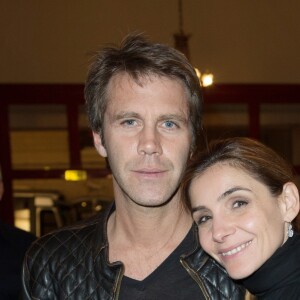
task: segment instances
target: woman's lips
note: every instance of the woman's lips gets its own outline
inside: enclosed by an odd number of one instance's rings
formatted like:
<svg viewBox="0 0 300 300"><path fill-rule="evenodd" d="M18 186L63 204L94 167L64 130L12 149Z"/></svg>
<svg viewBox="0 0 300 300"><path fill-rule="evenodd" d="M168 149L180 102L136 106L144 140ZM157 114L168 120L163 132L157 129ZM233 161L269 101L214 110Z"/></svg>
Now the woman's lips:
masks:
<svg viewBox="0 0 300 300"><path fill-rule="evenodd" d="M225 252L226 251L220 251L220 254L224 257L233 255L241 251L247 247L252 243L252 241L248 241L248 242L242 244L237 247Z"/></svg>

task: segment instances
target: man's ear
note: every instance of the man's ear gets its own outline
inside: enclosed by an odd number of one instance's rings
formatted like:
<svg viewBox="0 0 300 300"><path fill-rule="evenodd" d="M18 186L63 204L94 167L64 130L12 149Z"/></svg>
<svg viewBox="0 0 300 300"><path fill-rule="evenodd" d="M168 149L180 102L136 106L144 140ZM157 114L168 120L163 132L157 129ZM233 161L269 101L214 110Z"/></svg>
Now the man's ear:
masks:
<svg viewBox="0 0 300 300"><path fill-rule="evenodd" d="M98 153L103 157L107 157L107 152L103 144L102 139L99 133L93 132L93 138L95 147Z"/></svg>
<svg viewBox="0 0 300 300"><path fill-rule="evenodd" d="M283 189L281 196L280 202L281 206L281 210L283 215L284 222L285 221L289 223L296 217L299 212L299 193L297 188L295 184L291 182L287 182L289 183L284 184Z"/></svg>

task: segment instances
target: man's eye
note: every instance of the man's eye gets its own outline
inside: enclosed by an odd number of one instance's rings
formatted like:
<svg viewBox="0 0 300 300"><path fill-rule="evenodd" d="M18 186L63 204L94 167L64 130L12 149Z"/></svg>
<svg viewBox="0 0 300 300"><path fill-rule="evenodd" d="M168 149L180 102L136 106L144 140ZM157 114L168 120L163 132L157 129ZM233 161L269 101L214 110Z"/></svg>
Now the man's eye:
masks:
<svg viewBox="0 0 300 300"><path fill-rule="evenodd" d="M246 201L242 200L238 200L233 203L233 208L238 208L244 206L245 206L249 203Z"/></svg>
<svg viewBox="0 0 300 300"><path fill-rule="evenodd" d="M177 127L177 124L172 121L168 121L170 120L164 122L164 126L167 128L172 128Z"/></svg>
<svg viewBox="0 0 300 300"><path fill-rule="evenodd" d="M136 123L136 121L132 119L130 119L122 121L122 124L126 126L134 126Z"/></svg>

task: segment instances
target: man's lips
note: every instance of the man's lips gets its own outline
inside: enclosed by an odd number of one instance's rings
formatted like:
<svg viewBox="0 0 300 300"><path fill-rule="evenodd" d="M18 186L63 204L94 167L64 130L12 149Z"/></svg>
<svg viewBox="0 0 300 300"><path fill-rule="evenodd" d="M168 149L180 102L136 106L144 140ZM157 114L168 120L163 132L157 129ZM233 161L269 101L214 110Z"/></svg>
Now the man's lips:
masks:
<svg viewBox="0 0 300 300"><path fill-rule="evenodd" d="M140 169L136 170L133 170L133 172L140 176L149 177L158 177L164 175L167 171L168 170L156 169Z"/></svg>
<svg viewBox="0 0 300 300"><path fill-rule="evenodd" d="M222 257L230 256L242 251L244 249L249 246L252 242L252 241L253 240L249 241L238 246L229 250L223 250L219 252Z"/></svg>
<svg viewBox="0 0 300 300"><path fill-rule="evenodd" d="M144 170L137 170L134 172L143 173L162 173L166 171L163 170L151 169L148 169Z"/></svg>

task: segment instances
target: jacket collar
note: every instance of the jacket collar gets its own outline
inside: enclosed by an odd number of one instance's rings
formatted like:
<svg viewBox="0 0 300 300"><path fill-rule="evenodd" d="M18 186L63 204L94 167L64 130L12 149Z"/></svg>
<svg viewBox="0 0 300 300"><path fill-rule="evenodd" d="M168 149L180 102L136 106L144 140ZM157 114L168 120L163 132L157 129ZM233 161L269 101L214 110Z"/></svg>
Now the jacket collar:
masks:
<svg viewBox="0 0 300 300"><path fill-rule="evenodd" d="M193 229L192 227L194 239L194 243L193 247L190 252L183 255L182 254L182 259L186 261L193 269L200 269L210 258L203 250L200 246L198 235L198 230L197 226L194 222L193 225Z"/></svg>
<svg viewBox="0 0 300 300"><path fill-rule="evenodd" d="M107 263L109 263L108 256L108 245L109 247L107 231L108 220L110 216L115 210L115 203L113 202L107 209L97 215L98 221L94 235L94 241L96 241L93 255L96 256L100 254L100 252L103 252L107 261Z"/></svg>

